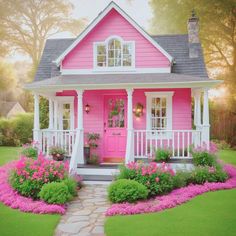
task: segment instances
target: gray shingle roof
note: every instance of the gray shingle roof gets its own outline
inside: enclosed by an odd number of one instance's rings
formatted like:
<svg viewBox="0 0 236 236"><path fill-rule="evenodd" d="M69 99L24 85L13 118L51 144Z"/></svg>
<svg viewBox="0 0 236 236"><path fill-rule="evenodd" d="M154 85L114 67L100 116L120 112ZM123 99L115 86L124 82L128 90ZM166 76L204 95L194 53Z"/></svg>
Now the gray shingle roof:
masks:
<svg viewBox="0 0 236 236"><path fill-rule="evenodd" d="M162 47L175 59L176 64L174 64L172 68L172 72L175 73L190 75L203 77L207 77L208 75L207 74L202 51L201 44L197 44L195 45L198 49L199 53L199 57L197 58L189 58L188 36L189 35L186 34L182 35L166 35L152 36L160 45Z"/></svg>
<svg viewBox="0 0 236 236"><path fill-rule="evenodd" d="M198 58L189 58L188 45L188 35L161 35L159 36L152 36L154 40L156 40L160 45L162 47L175 59L175 63L173 66L172 71L173 73L189 75L197 76L202 77L207 77L207 73L205 67L201 46L202 45L198 44L200 54ZM47 40L45 46L39 66L35 77L35 81L38 81L53 77L60 75L60 71L52 61L56 59L75 39L73 37L68 39L51 39Z"/></svg>

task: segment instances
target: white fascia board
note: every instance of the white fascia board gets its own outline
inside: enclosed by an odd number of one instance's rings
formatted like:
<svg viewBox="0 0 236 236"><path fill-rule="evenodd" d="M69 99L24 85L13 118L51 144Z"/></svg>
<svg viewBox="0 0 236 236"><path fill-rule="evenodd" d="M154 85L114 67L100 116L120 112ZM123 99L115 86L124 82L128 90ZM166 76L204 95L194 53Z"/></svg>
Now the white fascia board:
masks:
<svg viewBox="0 0 236 236"><path fill-rule="evenodd" d="M170 54L166 51L145 31L129 16L116 4L113 2L111 2L85 29L69 47L55 60L52 62L56 63L57 66L59 66L61 62L68 53L90 32L113 8L123 16L132 26L136 29L159 50L167 57L171 64L173 60L173 59Z"/></svg>
<svg viewBox="0 0 236 236"><path fill-rule="evenodd" d="M85 84L77 85L79 84L59 85L48 85L44 87L43 86L39 86L28 88L25 89L29 90L39 92L43 93L42 94L54 91L71 90L80 89L78 88L85 90L116 89L125 89L130 88L137 89L146 88L144 89L159 88L209 88L213 87L223 82L219 80L213 80L211 81L201 81L195 82L197 81L181 82L163 82L148 84L150 83L138 83L116 84Z"/></svg>

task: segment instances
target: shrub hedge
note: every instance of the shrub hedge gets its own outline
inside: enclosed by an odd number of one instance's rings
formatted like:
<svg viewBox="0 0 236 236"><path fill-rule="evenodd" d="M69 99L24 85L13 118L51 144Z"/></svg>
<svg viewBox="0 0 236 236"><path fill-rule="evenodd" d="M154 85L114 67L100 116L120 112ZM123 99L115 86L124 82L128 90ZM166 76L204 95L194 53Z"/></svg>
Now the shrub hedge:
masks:
<svg viewBox="0 0 236 236"><path fill-rule="evenodd" d="M33 119L33 114L31 113L26 113L24 114L20 114L10 119L0 118L0 145L7 146L19 146L32 140Z"/></svg>

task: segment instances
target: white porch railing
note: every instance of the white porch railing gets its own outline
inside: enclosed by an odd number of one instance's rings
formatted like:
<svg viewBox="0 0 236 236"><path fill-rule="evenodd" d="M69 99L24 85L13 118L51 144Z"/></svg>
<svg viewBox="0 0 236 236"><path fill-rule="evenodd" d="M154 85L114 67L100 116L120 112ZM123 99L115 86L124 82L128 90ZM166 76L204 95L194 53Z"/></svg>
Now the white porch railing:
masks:
<svg viewBox="0 0 236 236"><path fill-rule="evenodd" d="M74 144L75 144L76 132L76 130L55 130L43 129L45 130L40 130L38 131L39 135L39 147L40 149L43 153L48 155L49 153L49 148L52 146L58 146L62 148L66 151L66 155L71 156Z"/></svg>
<svg viewBox="0 0 236 236"><path fill-rule="evenodd" d="M151 130L134 130L134 158L146 158L155 156L155 151L159 148L169 148L172 153L172 157L176 158L187 157L191 157L190 150L191 146L194 147L201 145L202 141L202 134L201 130L155 130L157 131Z"/></svg>

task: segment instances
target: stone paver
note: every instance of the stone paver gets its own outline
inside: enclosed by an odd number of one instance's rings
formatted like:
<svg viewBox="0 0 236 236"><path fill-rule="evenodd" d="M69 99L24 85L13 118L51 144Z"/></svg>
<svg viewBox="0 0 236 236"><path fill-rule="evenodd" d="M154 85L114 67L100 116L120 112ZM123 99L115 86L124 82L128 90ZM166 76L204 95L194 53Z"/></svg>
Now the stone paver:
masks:
<svg viewBox="0 0 236 236"><path fill-rule="evenodd" d="M104 236L104 228L105 212L109 206L109 202L107 200L107 185L85 185L79 192L78 197L71 202L67 210L66 214L62 216L61 220L57 227L55 232L55 236L72 236L76 235L81 236Z"/></svg>

